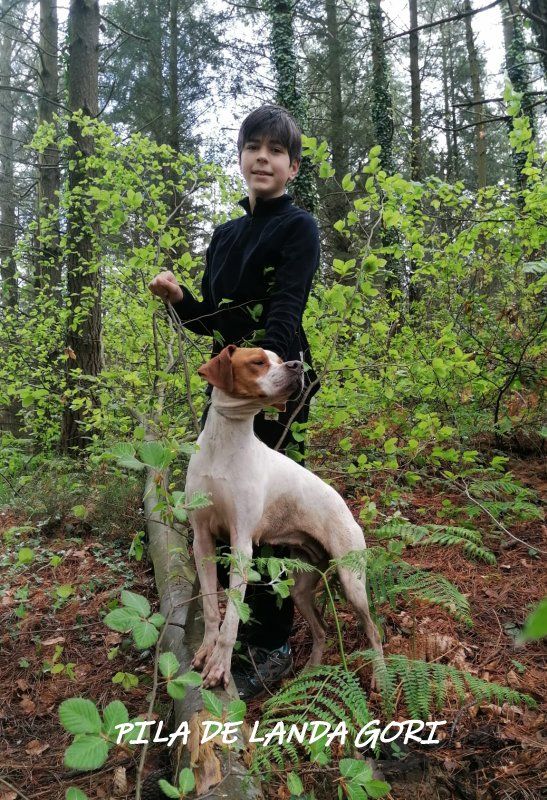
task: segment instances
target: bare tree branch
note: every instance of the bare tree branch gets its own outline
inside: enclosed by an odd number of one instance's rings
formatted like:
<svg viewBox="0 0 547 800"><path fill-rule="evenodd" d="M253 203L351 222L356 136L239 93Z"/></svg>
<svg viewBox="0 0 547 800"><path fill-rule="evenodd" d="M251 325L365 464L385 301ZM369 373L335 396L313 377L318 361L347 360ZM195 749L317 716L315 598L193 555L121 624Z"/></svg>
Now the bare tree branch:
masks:
<svg viewBox="0 0 547 800"><path fill-rule="evenodd" d="M411 33L435 27L450 22L456 21L477 14L495 7L502 1L500 0L495 0L484 7L465 12L461 12L445 18L435 21L429 23L425 23L414 28L394 34L393 34L383 39L384 43L409 35Z"/></svg>

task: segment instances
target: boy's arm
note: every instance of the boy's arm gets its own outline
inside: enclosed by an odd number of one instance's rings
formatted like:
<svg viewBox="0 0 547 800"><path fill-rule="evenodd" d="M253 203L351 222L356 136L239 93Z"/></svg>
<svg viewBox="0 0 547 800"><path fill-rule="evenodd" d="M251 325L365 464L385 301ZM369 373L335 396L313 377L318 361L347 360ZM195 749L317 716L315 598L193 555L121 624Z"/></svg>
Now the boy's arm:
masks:
<svg viewBox="0 0 547 800"><path fill-rule="evenodd" d="M214 233L206 252L206 264L202 280L202 302L196 299L186 285L182 284L183 298L180 302L174 303L173 307L184 327L197 334L213 336L213 331L218 322L210 291L210 263L214 238Z"/></svg>
<svg viewBox="0 0 547 800"><path fill-rule="evenodd" d="M316 222L311 215L295 218L281 251L281 263L277 269L269 309L266 320L264 337L257 344L265 349L271 350L280 356L283 360L287 359L290 346L300 325L311 286L314 274L319 264L319 235Z"/></svg>

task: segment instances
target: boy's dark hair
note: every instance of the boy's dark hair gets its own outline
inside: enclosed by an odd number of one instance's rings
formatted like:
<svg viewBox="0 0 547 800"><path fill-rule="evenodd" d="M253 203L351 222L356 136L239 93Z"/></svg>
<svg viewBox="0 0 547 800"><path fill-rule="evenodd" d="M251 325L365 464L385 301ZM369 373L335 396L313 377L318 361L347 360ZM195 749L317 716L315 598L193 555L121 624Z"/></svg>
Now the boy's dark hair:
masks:
<svg viewBox="0 0 547 800"><path fill-rule="evenodd" d="M265 138L276 140L287 149L291 163L294 159L301 160L302 141L301 139L302 133L298 124L291 114L282 106L271 104L265 104L249 114L242 123L239 131L237 144L239 157L245 145L251 138L261 140Z"/></svg>

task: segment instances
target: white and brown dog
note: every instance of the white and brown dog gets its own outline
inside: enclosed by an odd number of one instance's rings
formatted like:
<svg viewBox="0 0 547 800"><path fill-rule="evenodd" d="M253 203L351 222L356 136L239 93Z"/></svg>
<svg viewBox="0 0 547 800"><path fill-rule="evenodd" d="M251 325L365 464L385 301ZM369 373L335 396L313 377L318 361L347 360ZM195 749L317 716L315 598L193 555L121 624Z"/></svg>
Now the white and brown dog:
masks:
<svg viewBox="0 0 547 800"><path fill-rule="evenodd" d="M340 495L318 477L286 456L266 446L253 433L253 417L267 405L284 410L285 401L303 386L303 364L298 361L284 362L273 352L259 348L239 348L229 344L221 353L199 368L198 373L213 386L211 404L205 426L198 439L199 450L191 456L186 478L186 497L190 499L195 492L207 493L213 503L207 507L190 511L189 516L194 532L194 552L203 598L205 628L204 639L192 662L193 667L202 668L204 686L228 685L233 648L236 641L239 621L235 604L229 599L222 626L217 598L217 564L208 557L215 556L217 537L229 542L232 555L251 559L253 544L291 545L295 556L306 558L324 571L330 558L338 558L351 551L365 549L364 534ZM291 595L296 606L311 626L313 645L308 665L320 664L325 642L325 628L314 602L314 590L321 575L316 571L296 573ZM358 613L373 648L381 654L382 650L379 634L370 616L364 578L349 569L340 567L338 573L346 596ZM231 566L229 587L245 594L246 578Z"/></svg>

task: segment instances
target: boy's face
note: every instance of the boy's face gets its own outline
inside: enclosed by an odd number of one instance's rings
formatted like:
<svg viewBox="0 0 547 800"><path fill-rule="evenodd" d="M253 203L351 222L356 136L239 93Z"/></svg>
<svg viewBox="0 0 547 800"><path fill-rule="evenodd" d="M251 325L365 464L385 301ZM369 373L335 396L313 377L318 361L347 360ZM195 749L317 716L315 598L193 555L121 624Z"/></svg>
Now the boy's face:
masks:
<svg viewBox="0 0 547 800"><path fill-rule="evenodd" d="M287 149L279 142L272 139L263 138L262 140L256 139L251 139L246 142L240 155L240 168L247 185L250 199L253 200L257 198L268 199L280 196L284 194L287 181L295 177L298 171L299 163L295 158L291 164Z"/></svg>

